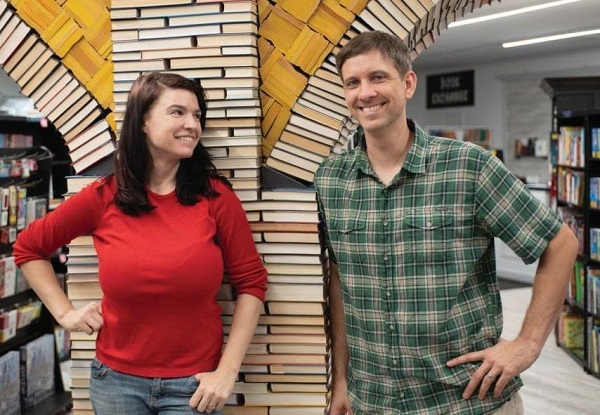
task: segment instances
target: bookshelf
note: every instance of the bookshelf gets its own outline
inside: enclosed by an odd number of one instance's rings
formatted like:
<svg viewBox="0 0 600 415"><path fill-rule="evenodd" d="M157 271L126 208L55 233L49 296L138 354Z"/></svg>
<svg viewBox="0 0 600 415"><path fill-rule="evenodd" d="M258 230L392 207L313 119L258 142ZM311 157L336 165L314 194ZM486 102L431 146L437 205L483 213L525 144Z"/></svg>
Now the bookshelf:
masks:
<svg viewBox="0 0 600 415"><path fill-rule="evenodd" d="M572 281L566 296L564 308L556 326L556 342L590 375L600 378L600 258L598 254L598 242L600 231L600 77L584 77L580 78L547 78L542 83L542 87L552 98L553 125L550 140L550 162L552 170L552 194L554 203L579 240L579 250Z"/></svg>
<svg viewBox="0 0 600 415"><path fill-rule="evenodd" d="M50 370L47 375L54 387L30 399L27 406L21 405L20 414L50 415L65 413L71 406L71 395L64 390L58 354L54 336L56 323L50 314L27 284L23 276L15 265L12 255L12 246L19 232L33 220L47 213L51 196L54 153L42 145L44 129L40 125L39 121L26 118L0 116L0 136L3 142L0 151L0 327L0 358L18 355L21 348L50 335L51 341L46 342L46 350L50 350L52 358L47 360ZM0 401L7 403L3 394L11 372L2 368L0 378L3 384ZM21 376L17 371L16 380L21 383Z"/></svg>

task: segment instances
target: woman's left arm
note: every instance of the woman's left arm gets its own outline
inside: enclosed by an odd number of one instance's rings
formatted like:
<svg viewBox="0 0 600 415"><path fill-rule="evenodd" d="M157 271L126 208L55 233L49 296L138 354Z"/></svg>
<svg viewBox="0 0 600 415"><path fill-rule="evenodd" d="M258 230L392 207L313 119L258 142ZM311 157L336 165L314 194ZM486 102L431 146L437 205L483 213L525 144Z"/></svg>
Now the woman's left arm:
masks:
<svg viewBox="0 0 600 415"><path fill-rule="evenodd" d="M221 410L232 392L244 357L255 332L267 288L267 272L258 253L253 239L251 230L241 203L233 191L221 183L217 183L217 190L221 196L210 200L211 215L216 222L217 232L217 242L221 248L226 272L236 295L236 303L227 342L216 370L195 375L201 384L190 400L190 405L197 408L200 412L206 411Z"/></svg>
<svg viewBox="0 0 600 415"><path fill-rule="evenodd" d="M190 406L197 407L200 412L206 411L222 410L231 394L248 347L253 337L262 307L262 300L250 294L240 294L237 298L228 340L216 371L198 374L197 378L200 382L200 386L191 399Z"/></svg>

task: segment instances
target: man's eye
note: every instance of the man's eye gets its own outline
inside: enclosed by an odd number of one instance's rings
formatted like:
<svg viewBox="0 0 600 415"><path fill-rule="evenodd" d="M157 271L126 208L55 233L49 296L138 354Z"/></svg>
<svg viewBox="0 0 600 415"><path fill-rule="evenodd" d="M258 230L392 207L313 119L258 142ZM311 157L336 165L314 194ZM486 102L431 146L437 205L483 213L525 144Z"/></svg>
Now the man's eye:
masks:
<svg viewBox="0 0 600 415"><path fill-rule="evenodd" d="M356 88L358 86L358 82L353 80L351 81L346 82L345 87L348 89Z"/></svg>
<svg viewBox="0 0 600 415"><path fill-rule="evenodd" d="M385 81L386 77L383 75L376 75L372 77L373 82L381 82Z"/></svg>

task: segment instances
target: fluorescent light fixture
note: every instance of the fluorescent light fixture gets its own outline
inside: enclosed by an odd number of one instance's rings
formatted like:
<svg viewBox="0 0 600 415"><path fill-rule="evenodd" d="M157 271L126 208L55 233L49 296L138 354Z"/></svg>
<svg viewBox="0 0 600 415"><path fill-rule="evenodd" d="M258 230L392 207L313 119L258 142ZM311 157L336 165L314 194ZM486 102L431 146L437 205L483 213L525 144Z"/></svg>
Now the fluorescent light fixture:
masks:
<svg viewBox="0 0 600 415"><path fill-rule="evenodd" d="M596 35L600 34L600 29L596 29L592 30L589 30L562 34L529 39L525 40L504 43L501 45L505 48L517 47L535 44L573 38L587 36Z"/></svg>
<svg viewBox="0 0 600 415"><path fill-rule="evenodd" d="M576 2L581 0L560 0L538 5L526 7L505 12L498 13L474 18L463 19L463 20L453 22L448 25L448 29L449 28L467 25L512 16L524 13L536 11L552 7L564 5Z"/></svg>

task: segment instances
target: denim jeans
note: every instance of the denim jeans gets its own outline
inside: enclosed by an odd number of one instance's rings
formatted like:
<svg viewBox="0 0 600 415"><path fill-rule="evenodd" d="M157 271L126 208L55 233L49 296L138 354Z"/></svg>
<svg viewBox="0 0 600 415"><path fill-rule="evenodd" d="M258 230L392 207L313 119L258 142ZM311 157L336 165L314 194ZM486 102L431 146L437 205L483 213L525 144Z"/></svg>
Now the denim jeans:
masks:
<svg viewBox="0 0 600 415"><path fill-rule="evenodd" d="M156 415L207 414L189 406L189 401L199 384L194 376L179 378L147 378L124 374L113 370L96 359L94 359L91 366L90 398L95 415ZM212 411L210 415L223 415L222 411Z"/></svg>

